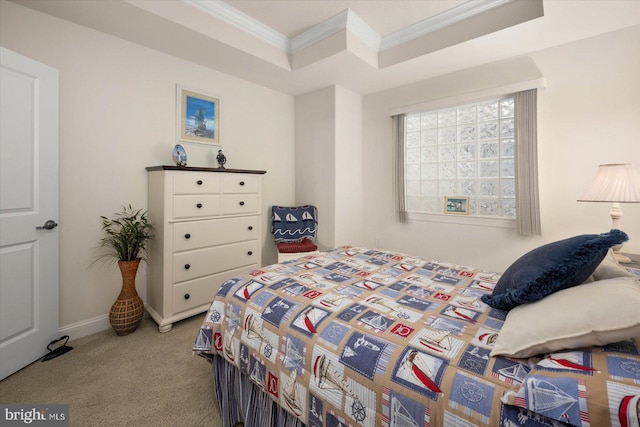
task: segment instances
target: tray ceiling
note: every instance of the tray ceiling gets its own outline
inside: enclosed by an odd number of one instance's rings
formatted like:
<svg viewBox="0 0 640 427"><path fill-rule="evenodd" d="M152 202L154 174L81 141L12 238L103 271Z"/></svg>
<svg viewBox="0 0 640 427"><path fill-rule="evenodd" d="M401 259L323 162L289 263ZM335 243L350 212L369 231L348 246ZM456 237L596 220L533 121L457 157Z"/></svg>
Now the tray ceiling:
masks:
<svg viewBox="0 0 640 427"><path fill-rule="evenodd" d="M103 32L290 94L296 95L336 84L362 95L488 63L528 54L535 51L635 25L640 25L640 2L620 0L482 0L465 1L293 0L11 0L16 3Z"/></svg>

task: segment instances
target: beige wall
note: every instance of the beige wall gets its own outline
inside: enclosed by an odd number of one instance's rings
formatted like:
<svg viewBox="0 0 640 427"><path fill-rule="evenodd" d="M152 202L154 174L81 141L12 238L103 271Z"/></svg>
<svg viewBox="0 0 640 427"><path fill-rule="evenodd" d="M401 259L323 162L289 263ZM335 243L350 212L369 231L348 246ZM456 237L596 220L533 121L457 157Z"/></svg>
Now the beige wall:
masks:
<svg viewBox="0 0 640 427"><path fill-rule="evenodd" d="M362 123L363 112L362 107L362 96L338 86L336 86L336 112L335 161L335 213L336 217L335 232L335 246L359 244L362 240L364 229L363 196L364 189L363 174L363 152L366 146L362 136L363 132Z"/></svg>
<svg viewBox="0 0 640 427"><path fill-rule="evenodd" d="M575 200L587 189L600 163L631 162L640 170L640 87L640 52L636 41L640 39L640 26L631 28L530 54L534 67L527 58L520 58L371 95L364 97L364 168L365 185L368 190L365 199L366 234L364 244L371 246L379 239L382 247L403 251L426 257L502 271L520 255L539 245L578 234L604 232L610 228L609 205L605 203L579 203ZM512 229L418 221L401 224L395 222L392 189L393 152L390 109L477 90L535 76L536 67L547 81L547 89L539 93L538 135L541 215L543 236L539 237L521 237ZM631 241L625 244L624 250L640 254L640 204L625 204L622 228L629 234Z"/></svg>
<svg viewBox="0 0 640 427"><path fill-rule="evenodd" d="M175 143L175 83L218 95L222 100L221 137L229 168L267 169L263 189L263 264L276 261L270 230L269 206L312 203L319 207L321 248L343 243L384 247L426 257L502 271L519 255L536 246L575 234L603 232L609 228L608 204L585 204L574 201L586 188L600 162L633 162L640 170L640 84L640 54L634 41L640 39L640 26L535 53L525 57L362 97L337 85L295 98L107 35L3 1L0 13L0 41L3 46L60 70L60 325L66 332L78 336L108 327L106 315L120 288L118 269L94 262L100 234L100 215L109 215L125 204L147 207L146 165L171 164L171 149ZM394 108L459 94L541 75L547 80L547 89L539 94L539 155L543 237L523 238L510 229L427 222L395 223L392 188L393 152L389 110ZM623 228L632 239L624 249L640 254L640 205L624 205ZM215 166L216 149L203 145L185 144L191 166ZM143 267L136 282L142 297L146 297L146 271Z"/></svg>
<svg viewBox="0 0 640 427"><path fill-rule="evenodd" d="M362 96L339 86L333 86L296 97L296 204L315 204L318 209L318 246L322 251L338 246L358 243L362 240L363 230L363 196L362 153L363 149L362 128Z"/></svg>
<svg viewBox="0 0 640 427"><path fill-rule="evenodd" d="M318 246L320 250L326 250L334 247L335 211L335 130L336 126L335 122L336 100L334 87L329 87L296 97L295 108L295 134L296 138L295 159L295 164L292 170L292 178L295 182L296 205L313 204L318 208Z"/></svg>
<svg viewBox="0 0 640 427"><path fill-rule="evenodd" d="M125 204L147 208L147 185L146 166L172 164L171 151L175 142L176 83L221 97L221 142L230 168L265 170L263 190L263 264L276 262L275 250L270 232L269 206L273 203L290 204L294 199L294 183L289 166L294 163L294 101L293 97L199 66L123 40L48 16L2 0L0 39L2 46L58 69L60 94L59 179L60 327L77 337L109 326L105 316L120 290L121 280L116 266L95 262L97 245L101 235L99 215L109 215ZM196 144L183 144L187 152L189 166L215 166L216 147ZM146 298L146 268L142 267L137 279L137 287L142 297Z"/></svg>

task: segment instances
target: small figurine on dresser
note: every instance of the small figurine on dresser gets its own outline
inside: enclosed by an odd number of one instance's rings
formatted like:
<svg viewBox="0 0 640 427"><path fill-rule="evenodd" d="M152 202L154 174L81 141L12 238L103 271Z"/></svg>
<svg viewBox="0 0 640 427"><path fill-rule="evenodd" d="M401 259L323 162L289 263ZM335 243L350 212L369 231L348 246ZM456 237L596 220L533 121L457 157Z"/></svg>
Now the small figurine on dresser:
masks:
<svg viewBox="0 0 640 427"><path fill-rule="evenodd" d="M221 149L219 149L216 158L220 168L224 169L224 164L225 164L227 160Z"/></svg>

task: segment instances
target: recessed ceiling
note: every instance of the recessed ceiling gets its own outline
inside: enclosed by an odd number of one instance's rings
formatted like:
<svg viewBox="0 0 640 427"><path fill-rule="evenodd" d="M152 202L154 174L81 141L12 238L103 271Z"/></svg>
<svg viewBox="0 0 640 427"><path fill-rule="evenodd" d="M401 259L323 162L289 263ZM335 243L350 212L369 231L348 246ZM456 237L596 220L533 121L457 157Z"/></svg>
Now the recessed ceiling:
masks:
<svg viewBox="0 0 640 427"><path fill-rule="evenodd" d="M259 21L289 38L293 38L340 13L349 9L361 18L375 31L382 36L387 35L462 4L468 0L433 0L427 1L405 0L383 1L363 1L327 0L323 1L311 0L283 0L267 1L245 0L226 0L225 3ZM286 13L276 13L286 9Z"/></svg>
<svg viewBox="0 0 640 427"><path fill-rule="evenodd" d="M406 11L389 7L397 2L371 2L293 1L286 4L287 8L285 14L274 14L272 9L261 8L257 10L242 2L247 9L247 14L231 5L235 3L216 0L181 0L200 12L222 21L293 56L315 44L334 38L330 49L324 48L324 54L329 55L342 50L351 50L376 67L384 67L426 53L419 49L410 49L399 55L380 52L413 42L428 34L430 39L426 43L432 51L543 16L542 0L488 0L451 3L449 8L419 7L421 13L408 15ZM359 9L376 22L386 22L387 28L395 28L391 33L383 34L376 30L350 7L340 10L336 8L350 5ZM291 64L292 68L318 61L323 55L307 54L301 62L292 57ZM357 52L358 48L349 45L347 38L349 34L356 37L370 52ZM160 9L149 2L142 3L137 0L127 0L148 10L162 13L165 9ZM381 21L380 16L392 9L396 12L386 21ZM249 5L266 5L274 2L265 0L261 2L254 2ZM373 56L380 54L385 56L388 60L377 61ZM438 37L437 32L448 32L449 37ZM458 31L453 35L450 30L456 27ZM280 25L277 30L271 25ZM430 5L430 1L419 4ZM296 35L289 36L281 31ZM165 13L164 17L174 17ZM274 23L268 26L265 21Z"/></svg>
<svg viewBox="0 0 640 427"><path fill-rule="evenodd" d="M498 0L448 1L356 0L130 0L11 0L16 3L202 65L289 94L298 95L336 84L360 94L367 94L489 63L525 55L532 52L640 24L640 1L616 0Z"/></svg>

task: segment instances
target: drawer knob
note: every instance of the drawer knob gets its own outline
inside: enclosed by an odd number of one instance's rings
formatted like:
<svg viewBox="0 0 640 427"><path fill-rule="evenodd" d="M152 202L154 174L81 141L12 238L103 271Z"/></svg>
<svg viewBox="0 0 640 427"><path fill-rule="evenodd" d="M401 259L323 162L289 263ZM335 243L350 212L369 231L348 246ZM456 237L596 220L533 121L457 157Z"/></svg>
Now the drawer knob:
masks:
<svg viewBox="0 0 640 427"><path fill-rule="evenodd" d="M187 239L188 239L192 236L188 233L183 236Z"/></svg>
<svg viewBox="0 0 640 427"><path fill-rule="evenodd" d="M247 253L249 256L253 255L253 252L252 251L248 251Z"/></svg>
<svg viewBox="0 0 640 427"><path fill-rule="evenodd" d="M190 264L185 264L184 267L186 270L190 269Z"/></svg>
<svg viewBox="0 0 640 427"><path fill-rule="evenodd" d="M242 186L246 185L245 184L245 182L244 181L240 181L239 185L240 184Z"/></svg>
<svg viewBox="0 0 640 427"><path fill-rule="evenodd" d="M196 206L198 207L196 208L202 208L203 204L202 206L202 203L198 203Z"/></svg>
<svg viewBox="0 0 640 427"><path fill-rule="evenodd" d="M245 202L244 201L240 201L239 205L240 203L240 206L244 206L245 204Z"/></svg>
<svg viewBox="0 0 640 427"><path fill-rule="evenodd" d="M184 296L184 299L187 300L190 298L190 294L186 293Z"/></svg>
<svg viewBox="0 0 640 427"><path fill-rule="evenodd" d="M248 230L252 231L250 230L253 230L253 228L254 227L250 226L249 225Z"/></svg>
<svg viewBox="0 0 640 427"><path fill-rule="evenodd" d="M203 181L202 180L198 180L197 183L197 185L202 185L203 183Z"/></svg>

